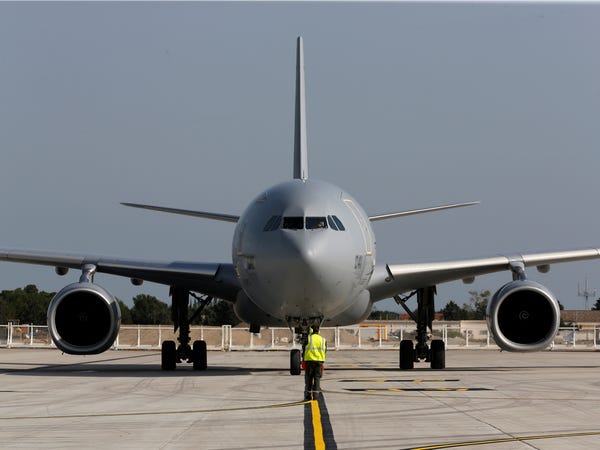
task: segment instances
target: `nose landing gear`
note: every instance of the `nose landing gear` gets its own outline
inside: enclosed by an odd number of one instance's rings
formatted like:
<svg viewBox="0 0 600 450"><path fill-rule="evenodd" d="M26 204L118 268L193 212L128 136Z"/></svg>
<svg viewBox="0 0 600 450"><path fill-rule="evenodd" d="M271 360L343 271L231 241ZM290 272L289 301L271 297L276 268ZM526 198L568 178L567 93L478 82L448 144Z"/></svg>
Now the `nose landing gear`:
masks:
<svg viewBox="0 0 600 450"><path fill-rule="evenodd" d="M293 349L290 353L290 374L293 375L300 375L301 373L301 369L302 359L301 350L297 349Z"/></svg>
<svg viewBox="0 0 600 450"><path fill-rule="evenodd" d="M300 375L302 370L302 356L304 352L304 349L308 341L309 332L312 325L320 326L323 320L323 317L302 318L296 318L288 317L286 318L289 328L294 331L294 342L301 344L301 349L292 349L290 353L290 375Z"/></svg>

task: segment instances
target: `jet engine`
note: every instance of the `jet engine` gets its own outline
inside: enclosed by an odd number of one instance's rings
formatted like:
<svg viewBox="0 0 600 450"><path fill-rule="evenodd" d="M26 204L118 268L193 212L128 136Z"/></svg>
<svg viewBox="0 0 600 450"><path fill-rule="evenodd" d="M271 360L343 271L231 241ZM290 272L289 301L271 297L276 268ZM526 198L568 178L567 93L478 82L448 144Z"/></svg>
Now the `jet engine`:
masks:
<svg viewBox="0 0 600 450"><path fill-rule="evenodd" d="M504 350L521 352L542 350L552 342L558 330L560 322L560 308L557 300L551 292L541 284L528 280L515 280L501 287L493 296L488 306L487 313L488 326L498 346Z"/></svg>
<svg viewBox="0 0 600 450"><path fill-rule="evenodd" d="M56 346L65 353L72 354L95 354L103 352L111 346L116 338L119 331L121 316L120 308L117 301L110 293L100 286L87 282L81 282L68 285L55 295L50 304L47 315L47 321L50 334Z"/></svg>

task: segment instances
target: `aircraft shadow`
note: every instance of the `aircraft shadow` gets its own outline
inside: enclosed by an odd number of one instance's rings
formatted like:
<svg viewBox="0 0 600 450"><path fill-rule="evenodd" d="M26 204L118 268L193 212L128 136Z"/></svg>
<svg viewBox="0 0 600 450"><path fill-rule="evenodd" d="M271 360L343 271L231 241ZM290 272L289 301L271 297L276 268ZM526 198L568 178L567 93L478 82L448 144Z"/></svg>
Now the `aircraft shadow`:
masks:
<svg viewBox="0 0 600 450"><path fill-rule="evenodd" d="M200 377L249 375L253 373L264 373L289 372L289 369L278 367L246 367L210 365L206 371L195 371L190 363L179 365L175 371L163 371L159 363L153 364L141 363L137 364L131 360L147 358L146 355L135 356L129 355L121 357L108 358L89 362L42 364L31 362L0 362L0 374L34 376L62 376L85 377L178 377L187 376Z"/></svg>
<svg viewBox="0 0 600 450"><path fill-rule="evenodd" d="M0 374L35 376L109 377L191 377L236 376L256 374L274 374L279 373L283 376L289 375L289 367L265 367L231 366L210 365L206 371L195 371L190 363L179 365L175 371L162 371L159 364L136 363L135 360L147 359L147 355L124 355L122 356L90 361L79 361L75 363L66 363L41 364L34 362L0 362ZM331 374L341 374L349 372L372 372L402 374L421 373L442 373L489 372L543 369L551 370L564 368L564 364L547 365L479 366L453 367L434 371L424 364L423 367L416 367L411 370L401 370L397 367L391 366L380 366L364 363L360 364L326 366L324 376ZM585 369L600 369L600 361L598 365L578 365L570 366L570 370Z"/></svg>

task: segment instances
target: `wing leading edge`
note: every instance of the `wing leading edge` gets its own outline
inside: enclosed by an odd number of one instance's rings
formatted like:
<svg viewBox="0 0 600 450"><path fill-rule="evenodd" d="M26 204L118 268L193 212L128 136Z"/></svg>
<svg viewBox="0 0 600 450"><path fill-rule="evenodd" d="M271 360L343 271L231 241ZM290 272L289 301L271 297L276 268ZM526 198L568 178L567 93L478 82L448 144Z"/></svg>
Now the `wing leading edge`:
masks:
<svg viewBox="0 0 600 450"><path fill-rule="evenodd" d="M529 253L510 255L500 255L484 258L438 262L406 264L378 265L372 278L369 287L372 301L379 301L399 294L417 289L457 280L471 281L477 276L511 270L511 266L521 264L525 267L536 267L541 272L547 272L552 264L600 258L600 248L587 248L583 249L537 253Z"/></svg>
<svg viewBox="0 0 600 450"><path fill-rule="evenodd" d="M125 206L136 208L176 214L222 221L237 223L239 219L239 216L233 215L200 211L182 209L158 206L134 203L122 202L121 204Z"/></svg>
<svg viewBox="0 0 600 450"><path fill-rule="evenodd" d="M466 202L454 204L442 205L433 207L410 210L377 215L369 216L369 221L378 221L393 218L403 217L408 216L451 209L475 205L481 203L477 201L471 202Z"/></svg>
<svg viewBox="0 0 600 450"><path fill-rule="evenodd" d="M127 277L172 286L176 286L203 293L212 295L225 300L234 301L240 286L232 264L190 262L180 261L159 261L128 259L115 257L27 250L0 249L0 261L5 261L41 265L80 270L86 265L92 265L96 267L96 272Z"/></svg>

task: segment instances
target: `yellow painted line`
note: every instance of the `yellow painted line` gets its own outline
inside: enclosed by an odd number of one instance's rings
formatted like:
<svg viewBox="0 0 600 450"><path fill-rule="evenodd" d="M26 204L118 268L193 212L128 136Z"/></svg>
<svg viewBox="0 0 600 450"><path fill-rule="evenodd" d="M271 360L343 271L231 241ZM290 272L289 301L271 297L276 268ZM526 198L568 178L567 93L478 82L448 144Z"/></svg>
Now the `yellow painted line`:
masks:
<svg viewBox="0 0 600 450"><path fill-rule="evenodd" d="M487 445L511 442L518 442L534 440L563 438L576 437L593 436L600 435L600 431L596 431L592 432L564 433L557 434L541 435L507 438L484 440L442 444L420 447L412 447L405 450L434 450L452 448L480 445Z"/></svg>
<svg viewBox="0 0 600 450"><path fill-rule="evenodd" d="M440 383L447 382L460 382L460 379L383 379L361 378L357 378L355 379L332 379L335 381L345 383L409 383L423 383L436 382Z"/></svg>
<svg viewBox="0 0 600 450"><path fill-rule="evenodd" d="M319 404L317 400L311 400L311 407L313 430L315 446L315 450L325 450L325 444L323 436L323 432L321 420L321 416L319 408Z"/></svg>
<svg viewBox="0 0 600 450"><path fill-rule="evenodd" d="M351 392L399 392L403 393L408 392L460 392L483 391L489 391L492 389L482 388L452 387L421 388L401 388L399 387L395 388L389 387L391 388L344 388L344 390Z"/></svg>

